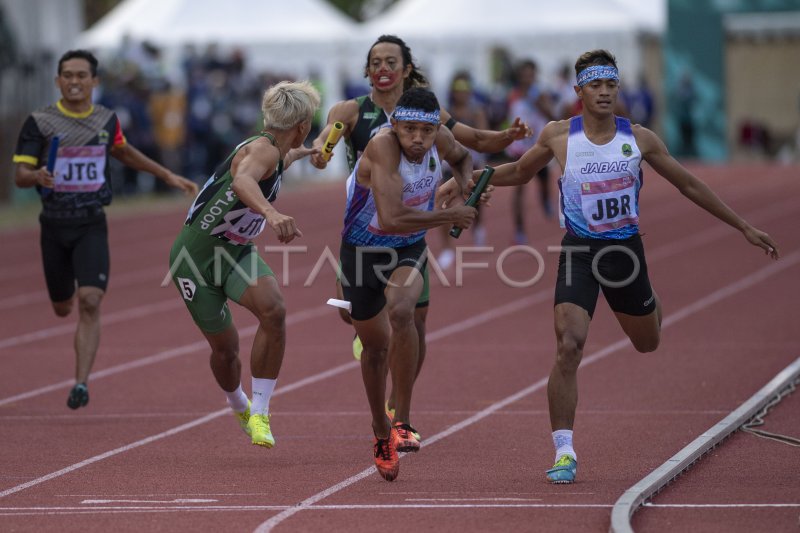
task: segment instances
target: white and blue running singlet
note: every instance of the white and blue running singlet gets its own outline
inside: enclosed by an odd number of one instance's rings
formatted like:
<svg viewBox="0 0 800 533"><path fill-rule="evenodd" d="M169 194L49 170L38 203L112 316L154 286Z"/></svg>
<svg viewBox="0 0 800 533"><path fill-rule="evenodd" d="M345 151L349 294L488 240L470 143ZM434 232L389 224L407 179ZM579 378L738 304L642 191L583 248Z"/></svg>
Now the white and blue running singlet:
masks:
<svg viewBox="0 0 800 533"><path fill-rule="evenodd" d="M381 229L372 191L358 184L356 177L361 160L360 158L347 181L347 198L342 235L344 241L355 246L369 246L399 248L411 245L423 238L427 230L404 234L389 233ZM442 171L437 149L434 145L424 156L420 164L410 163L401 152L399 172L403 180L403 191L402 200L405 206L422 211L432 211L434 204L435 191L442 177Z"/></svg>
<svg viewBox="0 0 800 533"><path fill-rule="evenodd" d="M570 234L584 238L625 239L638 233L638 208L639 192L643 183L643 176L640 168L641 154L632 132L630 120L616 116L616 135L611 141L603 145L597 145L589 141L583 129L583 120L581 116L570 118L570 127L564 173L559 182L561 201L561 224Z"/></svg>

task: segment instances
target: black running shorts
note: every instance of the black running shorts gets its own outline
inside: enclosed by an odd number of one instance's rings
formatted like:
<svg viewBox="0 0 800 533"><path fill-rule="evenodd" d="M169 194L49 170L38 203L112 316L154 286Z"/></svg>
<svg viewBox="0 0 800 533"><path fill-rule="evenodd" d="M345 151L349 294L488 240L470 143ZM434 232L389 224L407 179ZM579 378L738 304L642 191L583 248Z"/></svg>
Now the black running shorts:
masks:
<svg viewBox="0 0 800 533"><path fill-rule="evenodd" d="M71 299L75 291L76 280L79 287L90 286L106 291L109 274L109 252L107 228L105 214L100 215L84 220L71 220L40 218L41 230L40 240L45 277L50 299L55 303Z"/></svg>
<svg viewBox="0 0 800 533"><path fill-rule="evenodd" d="M352 303L351 317L356 320L367 320L375 316L382 310L386 303L384 292L388 280L396 269L402 266L410 266L424 273L427 262L427 246L424 238L409 246L400 248L379 248L357 247L342 241L340 252L343 297ZM395 258L396 262L394 266L390 266Z"/></svg>
<svg viewBox="0 0 800 533"><path fill-rule="evenodd" d="M562 303L572 303L585 309L591 317L594 312L600 289L613 311L636 316L643 316L652 313L656 307L654 294L649 280L642 241L639 235L624 239L598 239L582 238L567 234L562 240L555 294L555 305Z"/></svg>

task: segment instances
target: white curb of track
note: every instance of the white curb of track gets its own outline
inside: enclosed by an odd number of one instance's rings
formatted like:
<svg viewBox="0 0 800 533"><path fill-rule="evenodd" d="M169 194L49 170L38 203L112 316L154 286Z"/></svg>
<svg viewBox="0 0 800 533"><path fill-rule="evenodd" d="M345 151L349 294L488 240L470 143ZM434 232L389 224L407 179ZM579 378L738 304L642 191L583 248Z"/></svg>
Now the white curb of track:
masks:
<svg viewBox="0 0 800 533"><path fill-rule="evenodd" d="M659 467L624 492L614 505L611 516L610 533L633 533L630 521L635 511L646 501L723 440L738 429L758 412L770 401L800 376L800 357L778 374L766 385L738 408L712 427Z"/></svg>

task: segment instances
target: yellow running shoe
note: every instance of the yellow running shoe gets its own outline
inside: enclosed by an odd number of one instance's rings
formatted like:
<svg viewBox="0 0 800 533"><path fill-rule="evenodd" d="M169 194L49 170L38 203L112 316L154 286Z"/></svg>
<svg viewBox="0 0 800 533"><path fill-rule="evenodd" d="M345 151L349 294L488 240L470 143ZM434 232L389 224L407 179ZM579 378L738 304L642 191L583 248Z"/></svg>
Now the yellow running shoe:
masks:
<svg viewBox="0 0 800 533"><path fill-rule="evenodd" d="M353 354L354 358L360 362L363 350L363 346L360 339L357 334L353 340L353 346L352 344Z"/></svg>
<svg viewBox="0 0 800 533"><path fill-rule="evenodd" d="M268 448L272 448L276 444L270 428L270 415L254 414L250 416L247 426L250 432L252 444Z"/></svg>
<svg viewBox="0 0 800 533"><path fill-rule="evenodd" d="M235 418L236 418L241 428L247 436L251 436L251 432L248 424L250 417L250 411L251 403L249 399L248 402L247 409L241 413L234 411Z"/></svg>

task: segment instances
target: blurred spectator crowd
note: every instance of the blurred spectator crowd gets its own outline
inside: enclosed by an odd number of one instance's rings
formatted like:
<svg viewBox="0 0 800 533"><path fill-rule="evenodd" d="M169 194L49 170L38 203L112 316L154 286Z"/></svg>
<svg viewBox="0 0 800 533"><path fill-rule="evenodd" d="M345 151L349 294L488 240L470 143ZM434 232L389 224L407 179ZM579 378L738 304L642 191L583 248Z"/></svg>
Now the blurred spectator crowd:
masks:
<svg viewBox="0 0 800 533"><path fill-rule="evenodd" d="M181 61L181 80L170 82L164 71L161 51L150 43L127 41L112 58L101 61L101 84L95 95L96 102L116 111L127 139L145 154L198 183L202 183L237 144L261 129L261 99L264 89L281 80L290 78L278 72L253 73L247 68L245 55L239 49L223 55L212 45L201 51L192 46L185 47ZM164 193L166 189L160 181L141 176L133 169L119 165L117 176L121 176L117 189L121 195L151 190Z"/></svg>
<svg viewBox="0 0 800 533"><path fill-rule="evenodd" d="M129 142L153 159L199 183L204 182L235 145L261 129L261 98L264 90L278 81L292 77L280 72L254 72L248 68L244 52L237 50L223 54L214 44L200 50L188 44L182 51L180 79L169 80L165 72L162 51L151 43L127 40L112 57L101 60L101 84L95 95L97 102L116 111ZM490 87L478 87L468 71L453 72L448 95L439 95L441 103L460 121L478 128L503 129L517 116L529 124L534 134L532 139L515 143L502 153L485 156L474 154L476 166L517 158L532 144L541 129L548 121L566 118L580 112L573 88L574 73L571 65L566 65L547 83L542 81L536 62L531 58L512 59L507 51L499 50L494 62L494 80ZM624 87L618 112L645 126L651 125L655 111L653 95L642 78L635 85ZM136 171L119 165L117 190L121 195L153 190L164 192L161 182L139 175ZM341 91L345 98L352 98L369 92L365 79L347 80ZM546 182L542 182L543 188L542 206L548 214L552 214ZM325 119L321 111L316 117L309 140L313 139Z"/></svg>

